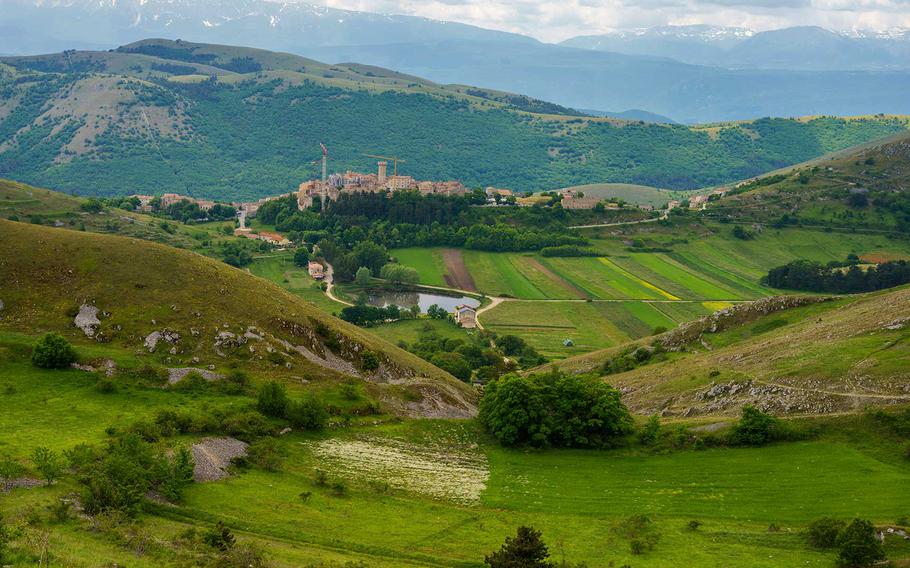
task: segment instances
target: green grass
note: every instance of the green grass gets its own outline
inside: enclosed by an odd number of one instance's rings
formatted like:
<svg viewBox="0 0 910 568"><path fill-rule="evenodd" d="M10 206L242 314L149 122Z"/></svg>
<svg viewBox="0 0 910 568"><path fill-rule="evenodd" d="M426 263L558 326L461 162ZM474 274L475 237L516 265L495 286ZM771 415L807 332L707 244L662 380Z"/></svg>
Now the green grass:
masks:
<svg viewBox="0 0 910 568"><path fill-rule="evenodd" d="M465 339L468 332L449 321L422 318L414 320L402 320L373 327L366 329L391 343L396 345L401 341L410 344L416 342L421 332L426 329L430 329L444 338Z"/></svg>
<svg viewBox="0 0 910 568"><path fill-rule="evenodd" d="M630 564L636 566L831 566L833 553L809 549L800 534L808 521L823 516L867 518L888 524L905 512L910 495L910 465L898 457L900 441L876 429L868 416L826 418L818 440L747 449L715 449L651 455L633 448L602 451L518 451L499 448L472 421L404 420L384 424L356 423L317 434L294 433L277 438L286 456L278 473L250 469L223 481L190 485L180 505L154 507L140 517L138 528L155 543L170 543L190 526L202 530L221 520L242 540L260 544L276 568L362 561L378 568L398 566L475 567L522 523L539 528L556 559L584 561L593 568ZM251 404L250 398L215 395L187 395L159 389L123 386L116 394L96 394L93 375L75 370L47 371L30 367L23 337L7 334L0 338L0 393L6 412L0 414L0 452L24 461L37 444L61 450L82 442L99 443L108 424L126 425L165 407L204 408L204 404ZM489 478L477 504L459 504L412 490L384 488L381 470L344 471L314 454L313 444L323 441L380 443L436 451L469 453L486 459ZM155 546L134 560L130 543L94 529L88 520L50 523L47 508L55 499L79 488L68 476L52 487L13 491L4 496L4 514L11 521L29 516L49 533L48 550L63 565L91 564L94 558L114 559L140 567L171 566L170 546ZM628 540L615 530L624 517L646 514L662 536L653 551L633 557ZM317 468L347 486L341 497L313 482ZM92 356L108 355L129 363L134 355L102 345L81 347ZM13 550L18 555L34 541L14 538ZM692 518L704 523L697 532L684 528ZM781 532L767 531L773 522ZM577 302L593 310L601 306Z"/></svg>
<svg viewBox="0 0 910 568"><path fill-rule="evenodd" d="M247 268L252 274L271 281L292 293L310 302L323 311L330 313L336 313L342 309L343 305L328 298L319 285L308 273L306 269L295 265L293 261L293 254L289 252L279 252L263 256L255 257L253 263Z"/></svg>
<svg viewBox="0 0 910 568"><path fill-rule="evenodd" d="M586 196L596 196L603 199L618 198L628 203L638 205L649 205L659 208L665 206L670 199L680 199L682 193L643 185L614 183L604 183L602 184L590 184L574 186L567 189L583 192Z"/></svg>
<svg viewBox="0 0 910 568"><path fill-rule="evenodd" d="M398 260L398 262L417 270L420 276L420 283L433 286L447 286L444 276L447 272L444 260L443 260L440 249L430 248L406 248L404 249L394 249L390 251L390 255Z"/></svg>
<svg viewBox="0 0 910 568"><path fill-rule="evenodd" d="M516 261L516 253L492 253L480 251L468 250L463 252L465 264L472 276L478 289L487 294L495 296L506 296L523 299L543 299L547 297L520 269L520 261Z"/></svg>

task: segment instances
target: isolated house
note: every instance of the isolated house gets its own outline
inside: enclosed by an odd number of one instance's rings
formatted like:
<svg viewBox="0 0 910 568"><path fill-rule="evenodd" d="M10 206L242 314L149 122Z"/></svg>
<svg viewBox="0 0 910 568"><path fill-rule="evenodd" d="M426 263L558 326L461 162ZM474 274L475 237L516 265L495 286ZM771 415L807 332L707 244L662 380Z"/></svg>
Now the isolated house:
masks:
<svg viewBox="0 0 910 568"><path fill-rule="evenodd" d="M324 270L323 265L317 262L310 261L308 264L308 271L311 277L317 280L322 280L324 277Z"/></svg>
<svg viewBox="0 0 910 568"><path fill-rule="evenodd" d="M472 329L476 327L476 311L473 307L466 305L457 305L454 310L454 315L456 323L462 326L463 328Z"/></svg>

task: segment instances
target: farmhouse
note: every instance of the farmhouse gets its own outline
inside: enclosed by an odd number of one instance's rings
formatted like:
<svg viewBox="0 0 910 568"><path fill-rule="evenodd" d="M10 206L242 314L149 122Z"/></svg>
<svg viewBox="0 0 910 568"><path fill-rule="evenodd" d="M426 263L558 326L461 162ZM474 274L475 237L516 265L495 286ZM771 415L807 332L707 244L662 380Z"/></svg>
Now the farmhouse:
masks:
<svg viewBox="0 0 910 568"><path fill-rule="evenodd" d="M324 277L324 270L323 265L317 262L311 261L308 264L308 272L310 276L317 280L322 280Z"/></svg>
<svg viewBox="0 0 910 568"><path fill-rule="evenodd" d="M470 306L461 304L455 307L454 312L455 322L463 328L471 329L476 328L476 310Z"/></svg>

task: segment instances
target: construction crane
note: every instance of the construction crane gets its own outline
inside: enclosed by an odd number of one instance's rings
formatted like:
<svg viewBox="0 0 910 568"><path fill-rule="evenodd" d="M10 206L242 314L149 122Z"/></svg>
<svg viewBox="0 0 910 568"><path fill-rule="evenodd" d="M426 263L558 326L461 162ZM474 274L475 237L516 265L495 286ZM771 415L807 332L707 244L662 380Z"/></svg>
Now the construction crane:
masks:
<svg viewBox="0 0 910 568"><path fill-rule="evenodd" d="M322 157L322 181L326 183L327 177L327 169L328 151L326 146L322 143L320 143L320 148L321 146L323 156Z"/></svg>
<svg viewBox="0 0 910 568"><path fill-rule="evenodd" d="M388 160L393 162L393 175L397 177L397 166L399 162L406 163L406 161L395 156L386 156L378 155L364 154L364 156L379 159Z"/></svg>

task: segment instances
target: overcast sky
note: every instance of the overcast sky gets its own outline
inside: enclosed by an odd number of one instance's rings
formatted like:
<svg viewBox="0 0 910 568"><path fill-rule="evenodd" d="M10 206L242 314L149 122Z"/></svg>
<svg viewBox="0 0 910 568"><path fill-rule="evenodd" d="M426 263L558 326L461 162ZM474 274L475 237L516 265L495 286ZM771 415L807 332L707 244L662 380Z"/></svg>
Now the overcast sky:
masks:
<svg viewBox="0 0 910 568"><path fill-rule="evenodd" d="M522 33L546 41L559 41L575 35L600 33L614 29L627 29L668 24L689 24L702 23L764 30L800 25L816 25L839 30L864 29L883 30L899 27L910 27L910 0L322 0L327 6L364 11L413 15L461 22L488 28Z"/></svg>

